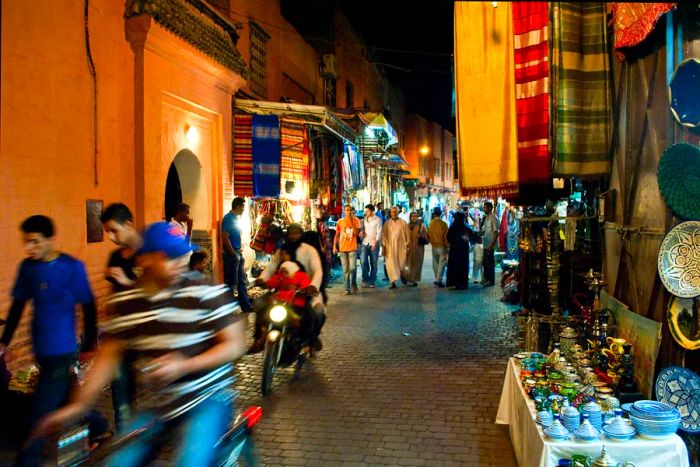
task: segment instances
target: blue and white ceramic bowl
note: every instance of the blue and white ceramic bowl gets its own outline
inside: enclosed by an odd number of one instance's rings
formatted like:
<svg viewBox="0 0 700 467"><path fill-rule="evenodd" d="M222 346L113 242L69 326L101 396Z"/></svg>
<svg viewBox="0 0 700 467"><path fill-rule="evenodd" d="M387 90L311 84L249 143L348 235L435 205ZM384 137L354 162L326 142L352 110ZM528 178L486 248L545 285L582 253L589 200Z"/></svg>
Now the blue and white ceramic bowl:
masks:
<svg viewBox="0 0 700 467"><path fill-rule="evenodd" d="M544 427L548 427L552 424L553 420L553 416L549 411L543 410L545 411L539 411L537 415L536 422Z"/></svg>
<svg viewBox="0 0 700 467"><path fill-rule="evenodd" d="M608 438L615 441L625 441L633 438L636 434L635 428L629 424L626 420L622 418L622 410L616 408L615 413L615 418L608 424L604 426L602 431L606 436Z"/></svg>
<svg viewBox="0 0 700 467"><path fill-rule="evenodd" d="M629 410L630 415L640 418L657 421L660 420L674 420L680 416L678 410L668 404L661 402L649 400L642 400L640 401L634 402Z"/></svg>
<svg viewBox="0 0 700 467"><path fill-rule="evenodd" d="M653 420L637 417L631 414L630 413L630 418L635 429L636 429L640 436L653 439L664 439L673 435L679 428L681 421L680 414L676 419L660 420Z"/></svg>

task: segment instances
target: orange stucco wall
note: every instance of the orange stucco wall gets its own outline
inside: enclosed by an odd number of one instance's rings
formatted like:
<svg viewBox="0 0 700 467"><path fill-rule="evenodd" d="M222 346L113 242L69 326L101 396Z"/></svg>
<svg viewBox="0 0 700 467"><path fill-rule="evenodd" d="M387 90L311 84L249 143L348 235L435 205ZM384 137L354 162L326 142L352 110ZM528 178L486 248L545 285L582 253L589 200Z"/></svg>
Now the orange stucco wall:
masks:
<svg viewBox="0 0 700 467"><path fill-rule="evenodd" d="M193 210L196 228L216 233L218 221L231 197L231 97L244 80L205 57L202 53L153 23L149 26L138 61L139 46L129 42L123 2L91 0L89 14L90 43L97 76L97 158L93 150L93 84L88 67L85 48L83 4L72 0L56 0L49 9L40 0L2 0L2 75L0 151L0 179L5 188L0 194L5 207L0 214L4 262L0 266L0 318L5 316L17 266L24 256L17 227L26 216L39 213L48 215L56 221L58 248L86 262L91 284L100 304L109 289L102 275L108 254L114 247L108 240L90 244L86 242L86 199L100 199L106 204L122 200L139 215L138 224L162 219L165 182L170 163L181 149L188 147L196 154L201 166L200 178L203 187L198 193L207 199ZM23 366L29 361L27 324L29 315L27 311L9 352L11 367ZM185 141L185 127L196 126L199 136L196 146Z"/></svg>

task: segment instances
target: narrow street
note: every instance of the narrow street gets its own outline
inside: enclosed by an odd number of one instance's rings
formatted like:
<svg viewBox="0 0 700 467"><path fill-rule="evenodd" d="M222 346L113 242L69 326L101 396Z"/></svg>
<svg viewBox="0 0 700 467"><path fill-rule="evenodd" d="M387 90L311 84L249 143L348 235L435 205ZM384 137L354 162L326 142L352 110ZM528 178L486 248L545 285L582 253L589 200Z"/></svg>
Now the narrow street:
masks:
<svg viewBox="0 0 700 467"><path fill-rule="evenodd" d="M264 417L257 428L255 438L261 464L266 466L285 465L489 465L500 466L515 465L506 427L494 425L507 356L515 351L517 340L512 307L499 302L500 290L498 286L486 290L476 285L466 292L433 288L429 249L426 248L423 280L417 288L386 289L388 283L380 281L377 289L361 289L358 295L344 296L338 279L332 286L328 320L322 336L325 349L295 376L293 369L282 369L276 375L272 394L263 400L260 391L261 355L243 357L238 367L241 406L263 405Z"/></svg>

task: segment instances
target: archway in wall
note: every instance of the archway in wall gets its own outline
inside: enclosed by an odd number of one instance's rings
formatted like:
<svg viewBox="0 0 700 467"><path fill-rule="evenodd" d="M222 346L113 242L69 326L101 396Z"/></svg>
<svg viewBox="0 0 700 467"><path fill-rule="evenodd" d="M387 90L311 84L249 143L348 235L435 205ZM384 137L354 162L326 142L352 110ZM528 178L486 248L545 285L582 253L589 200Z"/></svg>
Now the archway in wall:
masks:
<svg viewBox="0 0 700 467"><path fill-rule="evenodd" d="M174 215L178 204L183 202L189 205L191 209L191 216L194 221L194 228L209 230L211 223L211 214L209 194L200 162L196 155L188 149L182 149L177 153L170 166L166 183L165 202L165 209L166 219L170 219Z"/></svg>

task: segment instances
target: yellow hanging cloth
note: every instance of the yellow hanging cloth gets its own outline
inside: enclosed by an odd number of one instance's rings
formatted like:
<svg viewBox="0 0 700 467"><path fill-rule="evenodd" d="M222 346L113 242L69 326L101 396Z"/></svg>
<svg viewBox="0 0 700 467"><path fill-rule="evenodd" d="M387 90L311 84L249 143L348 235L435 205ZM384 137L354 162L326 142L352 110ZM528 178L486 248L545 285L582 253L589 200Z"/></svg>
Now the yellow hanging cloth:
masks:
<svg viewBox="0 0 700 467"><path fill-rule="evenodd" d="M495 8L492 2L473 2L459 1L454 3L454 46L457 141L460 183L463 196L483 196L492 197L518 194L518 180L513 33L511 2L498 2Z"/></svg>

